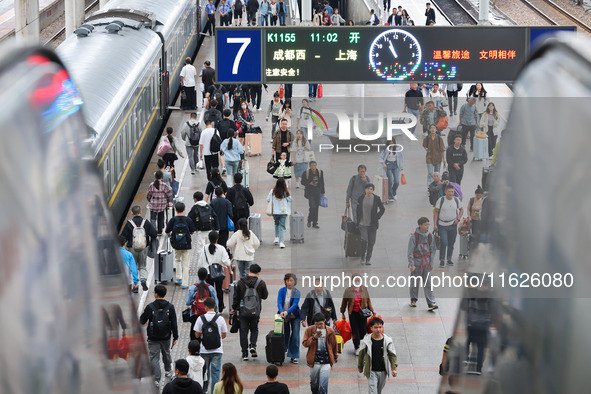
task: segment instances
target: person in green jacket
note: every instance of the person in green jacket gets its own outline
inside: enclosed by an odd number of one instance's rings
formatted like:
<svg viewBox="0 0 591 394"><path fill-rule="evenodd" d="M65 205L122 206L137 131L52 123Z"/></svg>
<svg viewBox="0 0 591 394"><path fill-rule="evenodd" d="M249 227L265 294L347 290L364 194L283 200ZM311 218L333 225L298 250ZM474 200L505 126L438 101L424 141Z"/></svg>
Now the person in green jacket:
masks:
<svg viewBox="0 0 591 394"><path fill-rule="evenodd" d="M383 320L378 317L374 317L370 321L371 334L367 334L361 342L358 358L358 369L368 380L369 394L381 394L384 387L388 376L397 377L397 358L396 353L392 339L383 333Z"/></svg>

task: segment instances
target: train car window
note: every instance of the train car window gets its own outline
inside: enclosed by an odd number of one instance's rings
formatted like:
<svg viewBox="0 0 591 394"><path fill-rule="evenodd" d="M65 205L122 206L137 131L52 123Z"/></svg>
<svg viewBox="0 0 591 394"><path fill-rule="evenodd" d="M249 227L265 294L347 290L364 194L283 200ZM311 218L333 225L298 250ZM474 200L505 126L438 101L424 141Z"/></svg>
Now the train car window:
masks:
<svg viewBox="0 0 591 394"><path fill-rule="evenodd" d="M110 173L110 163L109 156L107 156L102 164L103 176L104 190L109 191L111 190L110 185L110 177L109 179Z"/></svg>
<svg viewBox="0 0 591 394"><path fill-rule="evenodd" d="M144 101L145 89L144 89L138 100L136 107L136 111L134 115L137 114L135 117L134 121L134 125L135 129L142 128L143 128L145 124L144 117ZM138 127L138 118L139 120L139 126L141 127Z"/></svg>
<svg viewBox="0 0 591 394"><path fill-rule="evenodd" d="M109 176L109 195L112 195L114 191L115 187L115 154L114 156L115 150L115 144L114 146L111 150L108 156L113 158L114 159L108 161L110 161L109 170Z"/></svg>
<svg viewBox="0 0 591 394"><path fill-rule="evenodd" d="M118 137L119 153L119 164L117 180L121 179L121 176L126 163L126 158L124 146L124 135L120 134Z"/></svg>
<svg viewBox="0 0 591 394"><path fill-rule="evenodd" d="M129 140L131 133L131 123L129 120L126 122L126 126L124 129L124 133L121 137L122 145L121 153L122 157L123 168L128 163L129 159L129 152L131 151L130 146Z"/></svg>

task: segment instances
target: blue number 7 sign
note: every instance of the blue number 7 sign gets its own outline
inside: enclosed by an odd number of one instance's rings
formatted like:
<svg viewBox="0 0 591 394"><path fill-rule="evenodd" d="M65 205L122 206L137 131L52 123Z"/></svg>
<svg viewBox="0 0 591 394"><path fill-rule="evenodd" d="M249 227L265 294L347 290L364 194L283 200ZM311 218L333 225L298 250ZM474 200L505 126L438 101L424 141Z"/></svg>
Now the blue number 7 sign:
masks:
<svg viewBox="0 0 591 394"><path fill-rule="evenodd" d="M230 29L216 29L216 61L215 68L217 72L217 77L216 82L227 83L225 82L261 83L262 71L261 32L258 30L243 30L232 28Z"/></svg>

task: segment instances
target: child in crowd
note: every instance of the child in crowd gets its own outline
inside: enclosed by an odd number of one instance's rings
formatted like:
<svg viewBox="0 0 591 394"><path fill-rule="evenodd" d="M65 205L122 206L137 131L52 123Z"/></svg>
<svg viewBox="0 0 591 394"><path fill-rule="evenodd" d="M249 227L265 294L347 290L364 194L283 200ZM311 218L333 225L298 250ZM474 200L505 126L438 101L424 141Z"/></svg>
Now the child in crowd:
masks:
<svg viewBox="0 0 591 394"><path fill-rule="evenodd" d="M200 342L197 340L191 340L188 345L189 356L186 357L186 359L189 364L189 368L188 377L193 380L199 383L203 388L203 378L205 374L205 361L200 355Z"/></svg>

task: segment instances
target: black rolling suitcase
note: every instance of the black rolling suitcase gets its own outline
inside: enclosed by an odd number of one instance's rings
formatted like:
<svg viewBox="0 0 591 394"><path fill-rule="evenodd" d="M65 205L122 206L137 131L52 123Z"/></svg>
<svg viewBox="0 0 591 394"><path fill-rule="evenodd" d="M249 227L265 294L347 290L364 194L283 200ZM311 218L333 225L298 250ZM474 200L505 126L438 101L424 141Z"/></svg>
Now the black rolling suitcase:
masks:
<svg viewBox="0 0 591 394"><path fill-rule="evenodd" d="M285 359L284 334L275 334L274 331L270 331L266 337L266 345L265 349L267 361L268 363L282 365Z"/></svg>
<svg viewBox="0 0 591 394"><path fill-rule="evenodd" d="M490 187L491 177L492 172L493 174L494 167L483 167L482 172L481 187L482 185L483 190L488 192Z"/></svg>

